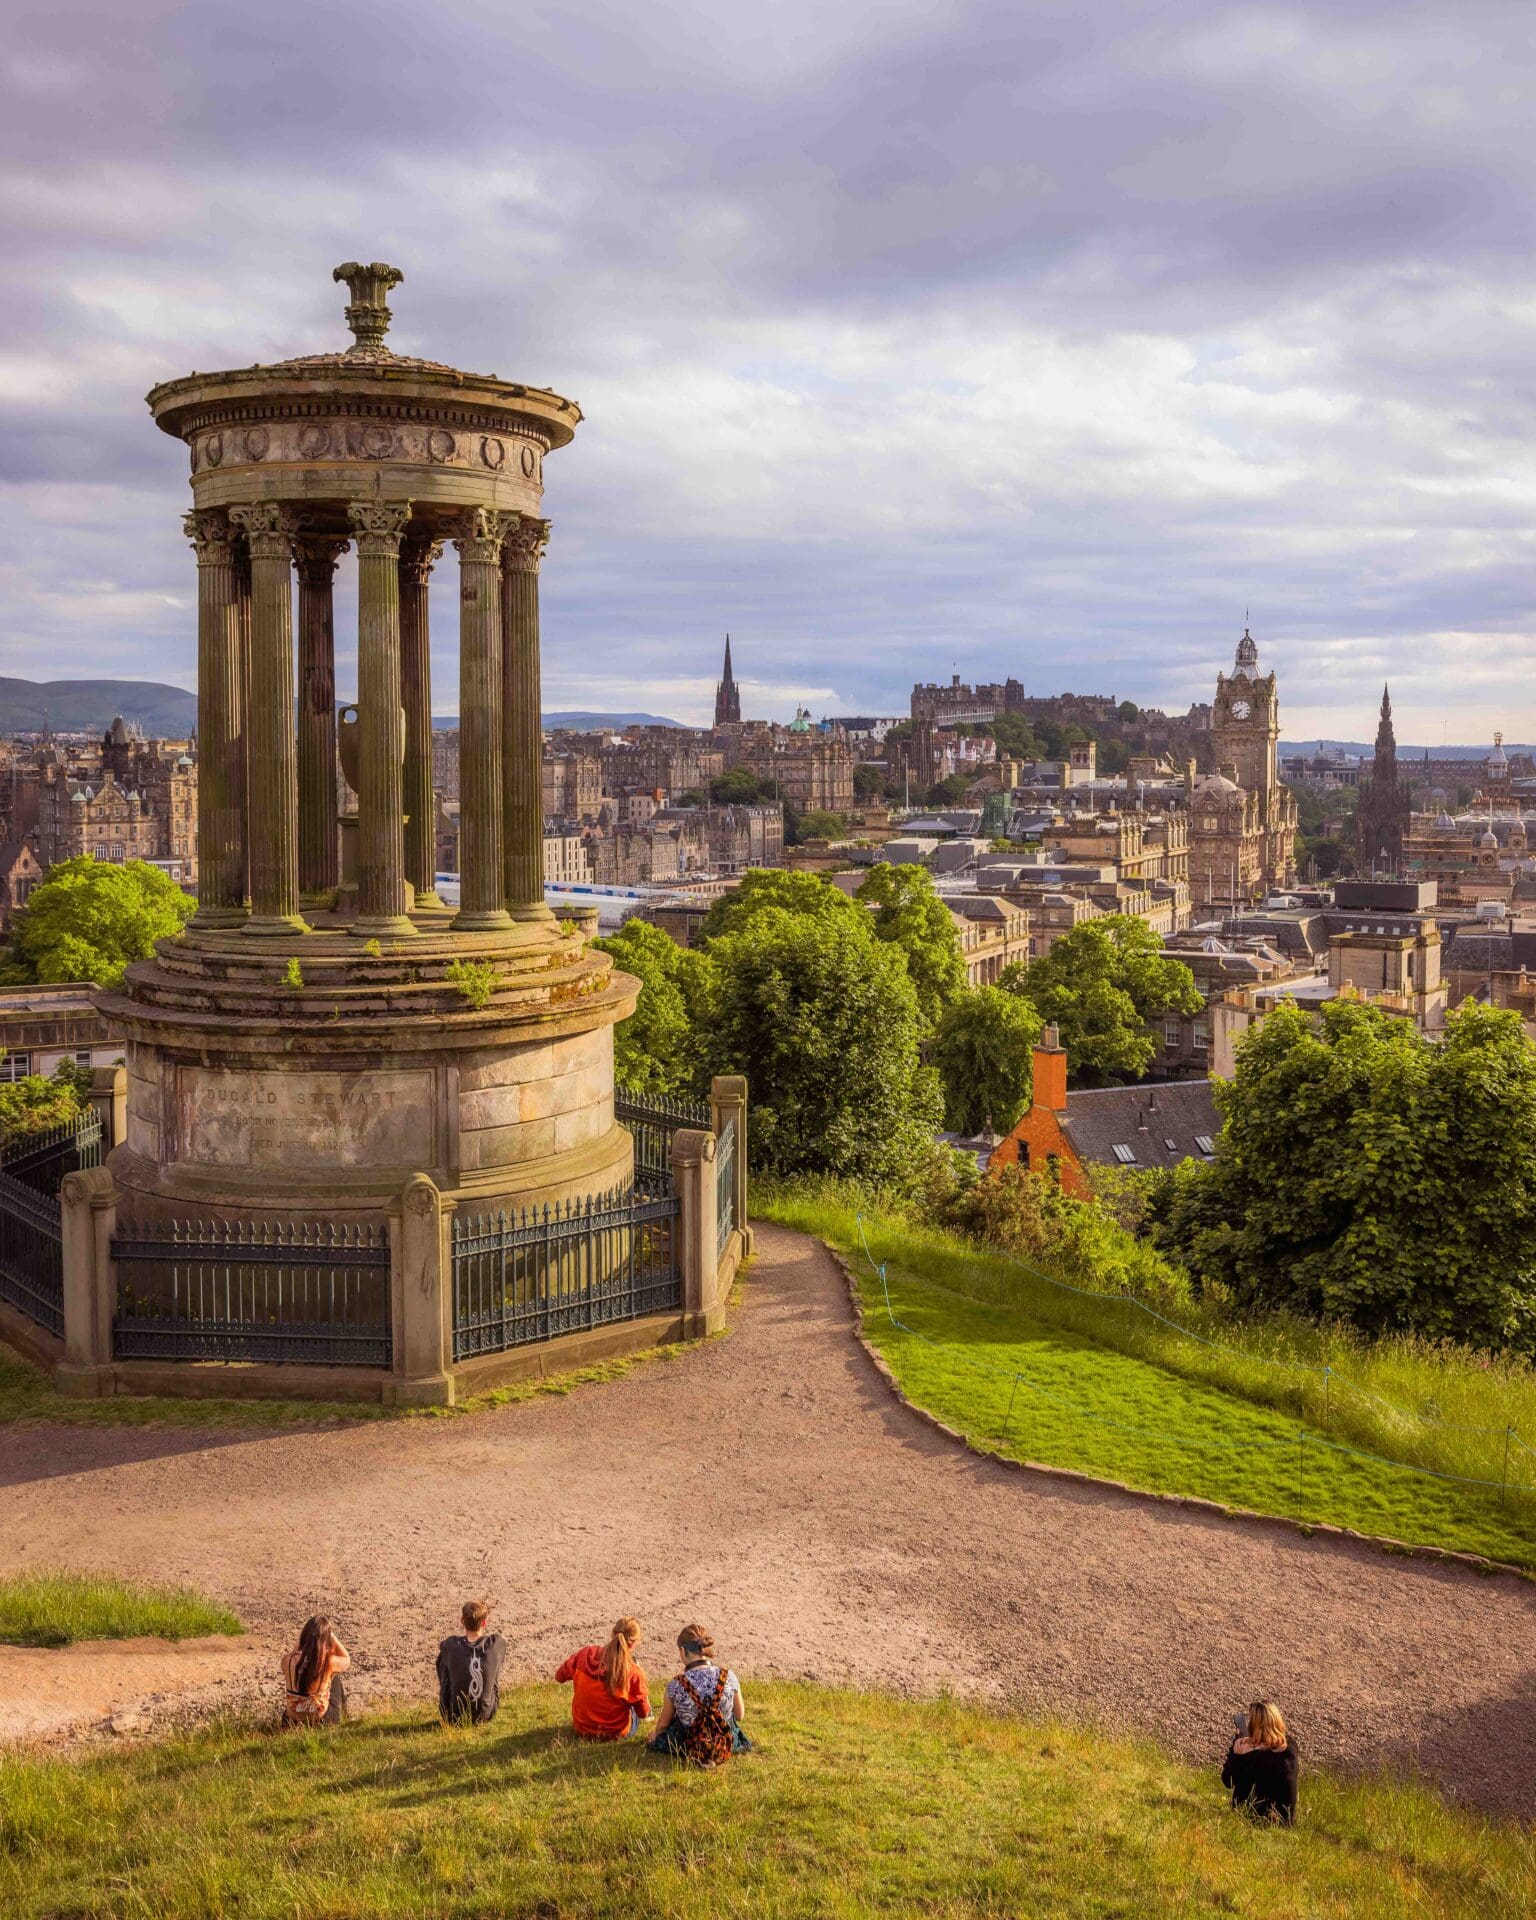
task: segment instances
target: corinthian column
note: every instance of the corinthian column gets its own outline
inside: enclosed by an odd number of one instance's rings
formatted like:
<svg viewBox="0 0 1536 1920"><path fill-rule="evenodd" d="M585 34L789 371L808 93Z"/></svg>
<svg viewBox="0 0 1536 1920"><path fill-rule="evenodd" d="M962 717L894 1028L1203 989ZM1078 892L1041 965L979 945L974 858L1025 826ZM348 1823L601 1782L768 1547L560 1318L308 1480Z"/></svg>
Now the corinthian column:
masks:
<svg viewBox="0 0 1536 1920"><path fill-rule="evenodd" d="M358 816L359 875L358 914L351 931L361 937L404 937L417 931L406 913L402 791L402 765L405 745L401 690L399 552L412 503L367 501L348 504L358 557L359 634L358 657L359 759Z"/></svg>
<svg viewBox="0 0 1536 1920"><path fill-rule="evenodd" d="M280 937L307 930L298 913L298 829L294 715L292 539L297 526L292 511L275 501L232 507L229 517L246 531L251 563L250 709L247 736L247 820L252 912L243 929L247 935Z"/></svg>
<svg viewBox="0 0 1536 1920"><path fill-rule="evenodd" d="M298 732L299 886L301 895L313 898L332 893L340 881L337 812L333 583L337 561L348 548L345 539L307 533L294 542L299 585L299 667Z"/></svg>
<svg viewBox="0 0 1536 1920"><path fill-rule="evenodd" d="M544 903L541 700L538 570L549 536L549 521L520 515L516 529L506 539L503 554L502 601L505 639L503 688L504 766L504 886L507 905L516 920L541 920L553 917Z"/></svg>
<svg viewBox="0 0 1536 1920"><path fill-rule="evenodd" d="M433 775L428 582L432 569L443 551L443 541L412 535L403 542L399 562L403 696L405 712L405 752L403 781L405 871L418 907L441 907L435 886L435 820Z"/></svg>
<svg viewBox="0 0 1536 1920"><path fill-rule="evenodd" d="M465 512L454 544L460 557L460 818L459 829L461 905L453 926L467 930L489 930L511 925L504 903L502 820L502 619L500 573L503 540L513 516L479 507Z"/></svg>
<svg viewBox="0 0 1536 1920"><path fill-rule="evenodd" d="M229 927L244 920L246 891L241 703L241 613L235 573L234 541L227 514L221 510L187 512L182 523L196 553L198 569L198 790L197 850L199 907L193 923L197 927Z"/></svg>

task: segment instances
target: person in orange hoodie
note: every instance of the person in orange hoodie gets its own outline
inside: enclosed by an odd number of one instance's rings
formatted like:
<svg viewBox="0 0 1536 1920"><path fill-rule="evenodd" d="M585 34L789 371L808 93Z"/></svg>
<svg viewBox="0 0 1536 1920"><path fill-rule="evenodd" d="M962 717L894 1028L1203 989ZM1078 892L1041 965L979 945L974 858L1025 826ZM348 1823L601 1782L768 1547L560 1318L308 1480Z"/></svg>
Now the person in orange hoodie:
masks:
<svg viewBox="0 0 1536 1920"><path fill-rule="evenodd" d="M616 1622L606 1645L586 1645L564 1661L554 1678L560 1683L573 1683L572 1726L579 1735L615 1741L631 1735L652 1713L646 1677L632 1654L642 1635L638 1621L624 1616Z"/></svg>

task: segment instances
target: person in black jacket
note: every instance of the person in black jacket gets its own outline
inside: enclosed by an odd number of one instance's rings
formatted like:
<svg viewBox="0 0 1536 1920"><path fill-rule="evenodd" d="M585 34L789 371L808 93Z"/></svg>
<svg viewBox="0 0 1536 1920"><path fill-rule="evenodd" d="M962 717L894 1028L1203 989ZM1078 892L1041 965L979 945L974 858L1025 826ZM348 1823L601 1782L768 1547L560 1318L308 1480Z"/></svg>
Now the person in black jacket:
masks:
<svg viewBox="0 0 1536 1920"><path fill-rule="evenodd" d="M1237 1737L1232 1741L1222 1771L1222 1783L1231 1790L1233 1808L1245 1809L1255 1816L1295 1824L1300 1759L1295 1742L1289 1737L1281 1711L1274 1703L1261 1701L1251 1704L1245 1720L1239 1715Z"/></svg>
<svg viewBox="0 0 1536 1920"><path fill-rule="evenodd" d="M439 1686L439 1710L443 1720L482 1724L494 1718L499 1702L499 1677L506 1651L500 1634L484 1631L489 1609L483 1602L469 1601L462 1608L463 1633L447 1637L441 1642L436 1663Z"/></svg>

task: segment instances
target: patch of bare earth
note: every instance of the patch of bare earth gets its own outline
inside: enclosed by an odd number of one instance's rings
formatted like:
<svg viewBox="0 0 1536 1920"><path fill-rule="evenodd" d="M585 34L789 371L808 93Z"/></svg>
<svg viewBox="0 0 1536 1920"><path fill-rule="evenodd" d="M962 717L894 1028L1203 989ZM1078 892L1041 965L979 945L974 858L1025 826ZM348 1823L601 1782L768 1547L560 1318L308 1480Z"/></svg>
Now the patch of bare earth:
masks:
<svg viewBox="0 0 1536 1920"><path fill-rule="evenodd" d="M1536 1801L1536 1588L1521 1582L1011 1471L968 1453L899 1405L855 1340L843 1279L819 1244L767 1225L732 1335L600 1386L459 1420L393 1423L198 1444L106 1429L11 1429L0 1493L0 1566L56 1565L194 1586L233 1605L252 1630L213 1675L165 1665L132 1708L160 1721L276 1697L276 1659L297 1621L328 1610L355 1654L354 1696L432 1699L435 1645L470 1594L492 1600L516 1677L539 1676L625 1611L646 1622L649 1666L666 1670L677 1625L701 1618L742 1671L926 1694L946 1688L1019 1707L1153 1732L1192 1758L1218 1754L1233 1711L1261 1693L1282 1701L1307 1756L1359 1767L1419 1768L1465 1800L1530 1816ZM0 1730L23 1732L26 1701L0 1667ZM64 1653L50 1684L66 1708L90 1664ZM80 1700L76 1726L100 1721L99 1689Z"/></svg>

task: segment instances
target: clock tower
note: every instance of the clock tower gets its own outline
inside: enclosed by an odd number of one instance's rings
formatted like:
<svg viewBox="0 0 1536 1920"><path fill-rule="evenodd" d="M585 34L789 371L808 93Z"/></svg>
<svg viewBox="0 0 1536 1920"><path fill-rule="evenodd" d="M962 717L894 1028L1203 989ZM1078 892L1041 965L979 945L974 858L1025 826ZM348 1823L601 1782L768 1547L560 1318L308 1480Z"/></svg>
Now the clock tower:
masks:
<svg viewBox="0 0 1536 1920"><path fill-rule="evenodd" d="M1216 767L1234 767L1237 784L1267 803L1278 785L1278 705L1275 674L1260 675L1257 645L1246 628L1237 648L1233 675L1219 674L1211 724Z"/></svg>

